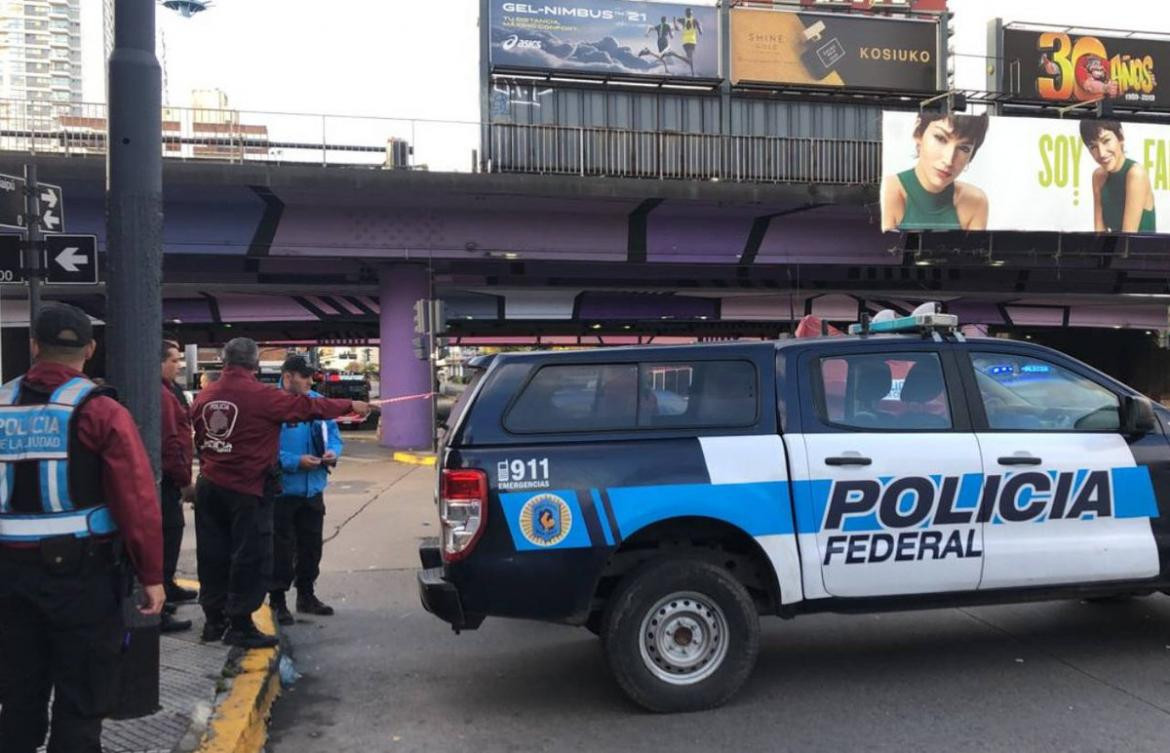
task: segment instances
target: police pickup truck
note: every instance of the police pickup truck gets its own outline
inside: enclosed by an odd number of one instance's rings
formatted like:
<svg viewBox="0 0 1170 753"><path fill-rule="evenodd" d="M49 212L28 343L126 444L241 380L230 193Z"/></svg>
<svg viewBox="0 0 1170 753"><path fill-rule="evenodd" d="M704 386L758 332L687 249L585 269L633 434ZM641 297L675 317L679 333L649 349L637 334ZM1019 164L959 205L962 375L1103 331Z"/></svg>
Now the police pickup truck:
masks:
<svg viewBox="0 0 1170 753"><path fill-rule="evenodd" d="M442 537L421 548L420 594L424 607L457 629L474 629L489 615L584 625L601 637L612 674L631 699L652 711L683 711L715 707L731 697L751 673L759 649L759 615L790 617L818 611L848 612L1142 594L1170 588L1170 489L1170 413L1107 375L1058 352L1026 342L962 337L954 317L925 306L905 318L882 311L857 335L767 342L496 355L458 405L441 454L437 495Z"/></svg>

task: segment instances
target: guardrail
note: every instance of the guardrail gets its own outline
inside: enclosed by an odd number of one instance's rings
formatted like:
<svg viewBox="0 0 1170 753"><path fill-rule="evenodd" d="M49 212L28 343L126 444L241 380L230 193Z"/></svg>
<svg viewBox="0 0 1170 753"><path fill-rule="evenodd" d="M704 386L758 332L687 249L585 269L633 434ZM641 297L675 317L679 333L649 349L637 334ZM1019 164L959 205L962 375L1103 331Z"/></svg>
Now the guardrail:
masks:
<svg viewBox="0 0 1170 753"><path fill-rule="evenodd" d="M866 184L880 180L880 142L772 136L734 136L658 131L639 131L604 128L386 118L166 107L162 117L164 158L182 160L311 164L463 172L529 173L655 179L780 183ZM21 100L0 100L0 150L38 154L101 155L107 151L106 105L51 103Z"/></svg>

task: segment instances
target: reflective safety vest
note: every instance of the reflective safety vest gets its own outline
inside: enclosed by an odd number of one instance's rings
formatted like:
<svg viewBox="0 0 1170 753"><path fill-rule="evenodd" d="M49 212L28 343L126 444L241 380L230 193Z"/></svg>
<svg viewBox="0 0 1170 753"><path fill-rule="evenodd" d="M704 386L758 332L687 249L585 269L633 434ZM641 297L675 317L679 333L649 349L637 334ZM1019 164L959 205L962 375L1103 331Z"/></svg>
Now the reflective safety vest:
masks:
<svg viewBox="0 0 1170 753"><path fill-rule="evenodd" d="M697 44L698 40L697 21L693 19L683 19L683 27L682 40L683 44Z"/></svg>
<svg viewBox="0 0 1170 753"><path fill-rule="evenodd" d="M81 485L71 476L69 450L73 419L77 409L99 386L84 377L75 377L59 387L43 402L21 404L21 377L0 387L0 543L36 543L47 538L70 535L80 538L112 535L118 530L108 507L92 499L74 500L73 494L82 494L86 491L75 487L96 485L89 493L101 499L100 474ZM32 491L17 489L18 468L25 463L36 463L41 510L30 509L28 504L17 504L16 493L25 497Z"/></svg>

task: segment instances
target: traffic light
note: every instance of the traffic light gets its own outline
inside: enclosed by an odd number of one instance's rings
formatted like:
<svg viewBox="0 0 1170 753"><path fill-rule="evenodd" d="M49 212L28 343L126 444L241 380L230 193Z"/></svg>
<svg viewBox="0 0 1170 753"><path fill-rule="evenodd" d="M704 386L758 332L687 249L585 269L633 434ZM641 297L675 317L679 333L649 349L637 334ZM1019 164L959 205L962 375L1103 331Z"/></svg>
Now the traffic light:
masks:
<svg viewBox="0 0 1170 753"><path fill-rule="evenodd" d="M446 331L446 320L445 305L443 301L439 299L433 299L432 315L430 323L434 334L442 333Z"/></svg>
<svg viewBox="0 0 1170 753"><path fill-rule="evenodd" d="M429 336L425 334L417 334L412 340L412 346L414 354L420 361L427 361L430 359L429 344Z"/></svg>
<svg viewBox="0 0 1170 753"><path fill-rule="evenodd" d="M425 298L417 300L414 306L414 330L416 334L425 334L429 332L430 328L430 300Z"/></svg>

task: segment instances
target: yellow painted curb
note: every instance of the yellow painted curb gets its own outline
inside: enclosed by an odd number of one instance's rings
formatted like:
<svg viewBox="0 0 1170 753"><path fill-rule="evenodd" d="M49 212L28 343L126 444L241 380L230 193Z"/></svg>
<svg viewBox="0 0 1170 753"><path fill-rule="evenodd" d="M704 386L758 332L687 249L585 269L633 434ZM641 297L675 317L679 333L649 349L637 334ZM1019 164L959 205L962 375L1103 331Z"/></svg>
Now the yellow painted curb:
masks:
<svg viewBox="0 0 1170 753"><path fill-rule="evenodd" d="M262 750L267 740L267 721L273 705L281 689L278 667L280 648L249 649L239 661L239 674L234 678L230 691L213 712L206 732L195 753L256 753ZM259 631L276 636L276 627L271 609L265 604L252 615Z"/></svg>
<svg viewBox="0 0 1170 753"><path fill-rule="evenodd" d="M436 464L436 457L433 455L398 451L400 452L394 452L392 458L397 462L419 465L432 466Z"/></svg>

